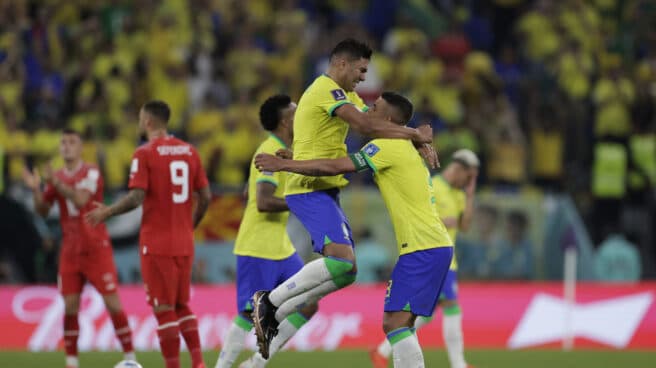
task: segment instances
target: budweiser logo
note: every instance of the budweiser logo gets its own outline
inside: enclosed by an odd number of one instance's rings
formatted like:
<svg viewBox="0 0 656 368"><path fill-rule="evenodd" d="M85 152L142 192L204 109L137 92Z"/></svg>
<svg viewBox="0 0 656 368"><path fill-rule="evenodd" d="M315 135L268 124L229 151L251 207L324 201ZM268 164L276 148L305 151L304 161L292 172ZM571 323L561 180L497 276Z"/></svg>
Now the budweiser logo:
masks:
<svg viewBox="0 0 656 368"><path fill-rule="evenodd" d="M593 341L618 348L626 348L655 298L651 291L631 295L582 304L575 304L568 307L568 303L561 299L544 293L539 293L534 296L508 342L508 348L519 348L557 342L564 338L567 330L566 320L571 321L570 331L574 337L583 337Z"/></svg>
<svg viewBox="0 0 656 368"><path fill-rule="evenodd" d="M62 337L62 322L64 306L57 289L48 287L27 287L18 291L11 300L12 311L15 318L26 324L34 325L35 327L29 339L28 346L31 351L48 351L57 349ZM360 333L362 316L358 313L334 313L329 315L318 313L289 341L287 347L303 351L320 349L327 350L335 350L345 337L357 337ZM80 350L119 350L120 346L116 338L111 320L106 312L102 297L92 287L86 287L82 295L81 309L79 314L80 332L78 343ZM227 313L197 313L201 343L204 348L209 349L221 346L223 339L235 316ZM151 313L131 314L128 305L127 310L129 322L133 332L133 342L136 350L159 350L156 330L158 324ZM246 345L254 350L256 346L255 335L250 334Z"/></svg>

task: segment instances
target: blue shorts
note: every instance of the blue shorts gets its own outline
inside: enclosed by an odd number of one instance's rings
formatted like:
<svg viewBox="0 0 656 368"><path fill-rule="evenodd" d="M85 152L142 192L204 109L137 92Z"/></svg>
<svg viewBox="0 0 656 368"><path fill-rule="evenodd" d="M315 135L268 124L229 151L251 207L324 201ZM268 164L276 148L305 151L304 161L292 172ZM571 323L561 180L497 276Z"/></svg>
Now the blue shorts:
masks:
<svg viewBox="0 0 656 368"><path fill-rule="evenodd" d="M407 311L420 316L432 316L434 311L453 256L453 247L439 247L405 254L400 256L395 266L388 284L384 307L385 312Z"/></svg>
<svg viewBox="0 0 656 368"><path fill-rule="evenodd" d="M457 300L457 288L458 290L457 281L457 271L450 269L448 270L445 280L443 284L442 291L440 295L440 300Z"/></svg>
<svg viewBox="0 0 656 368"><path fill-rule="evenodd" d="M285 198L290 210L301 222L306 229L310 233L313 249L316 252L322 254L324 245L330 243L345 244L353 246L352 234L350 226L346 217L339 203L339 189L330 189L330 190L288 195Z"/></svg>
<svg viewBox="0 0 656 368"><path fill-rule="evenodd" d="M245 256L237 256L237 275L236 279L237 289L237 308L239 312L252 311L252 305L251 298L256 291L261 290L271 290L281 284L300 270L304 265L299 255L295 253L288 258L280 260L274 260Z"/></svg>

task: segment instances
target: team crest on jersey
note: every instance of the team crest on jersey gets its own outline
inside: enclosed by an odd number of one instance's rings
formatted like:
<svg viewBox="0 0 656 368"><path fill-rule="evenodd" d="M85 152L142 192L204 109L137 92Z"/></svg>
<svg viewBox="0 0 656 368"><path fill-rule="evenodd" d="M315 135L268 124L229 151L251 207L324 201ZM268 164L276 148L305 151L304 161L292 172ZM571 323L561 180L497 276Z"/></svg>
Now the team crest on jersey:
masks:
<svg viewBox="0 0 656 368"><path fill-rule="evenodd" d="M370 143L366 145L362 151L368 155L369 157L373 157L376 153L380 151L380 148L376 145L372 143Z"/></svg>
<svg viewBox="0 0 656 368"><path fill-rule="evenodd" d="M331 93L335 100L337 101L346 100L346 96L343 90L341 89L334 89L336 90L331 90Z"/></svg>

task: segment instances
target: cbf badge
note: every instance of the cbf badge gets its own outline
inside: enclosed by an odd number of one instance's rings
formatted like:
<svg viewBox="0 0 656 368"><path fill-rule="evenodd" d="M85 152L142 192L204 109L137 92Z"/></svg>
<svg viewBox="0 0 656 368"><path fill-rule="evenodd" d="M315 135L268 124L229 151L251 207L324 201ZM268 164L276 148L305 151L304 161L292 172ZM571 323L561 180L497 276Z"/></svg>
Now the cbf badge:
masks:
<svg viewBox="0 0 656 368"><path fill-rule="evenodd" d="M331 90L331 93L335 100L337 101L346 100L346 96L343 90L341 89L334 89L336 90Z"/></svg>
<svg viewBox="0 0 656 368"><path fill-rule="evenodd" d="M380 148L376 145L372 143L370 143L366 145L362 151L370 157L373 157L376 153L380 151Z"/></svg>

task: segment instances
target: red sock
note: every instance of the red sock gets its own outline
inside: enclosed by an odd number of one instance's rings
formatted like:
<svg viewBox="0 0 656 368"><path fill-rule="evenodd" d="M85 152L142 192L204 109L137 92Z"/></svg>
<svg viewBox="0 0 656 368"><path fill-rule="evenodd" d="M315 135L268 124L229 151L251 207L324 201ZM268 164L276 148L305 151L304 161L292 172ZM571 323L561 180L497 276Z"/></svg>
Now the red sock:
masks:
<svg viewBox="0 0 656 368"><path fill-rule="evenodd" d="M180 331L184 339L192 359L192 368L205 368L202 355L202 351L200 341L198 330L198 325L196 317L186 304L183 306L179 306L176 310Z"/></svg>
<svg viewBox="0 0 656 368"><path fill-rule="evenodd" d="M176 313L173 311L163 311L155 314L157 320L159 325L158 330L159 341L162 354L164 358L166 368L180 368L179 353L180 343L179 330Z"/></svg>
<svg viewBox="0 0 656 368"><path fill-rule="evenodd" d="M73 356L77 357L78 353L77 341L79 333L78 314L74 314L72 315L64 315L64 339L65 351L67 356Z"/></svg>
<svg viewBox="0 0 656 368"><path fill-rule="evenodd" d="M114 326L116 335L122 347L124 353L131 353L134 351L132 343L131 330L129 326L128 321L126 314L122 311L110 315Z"/></svg>

